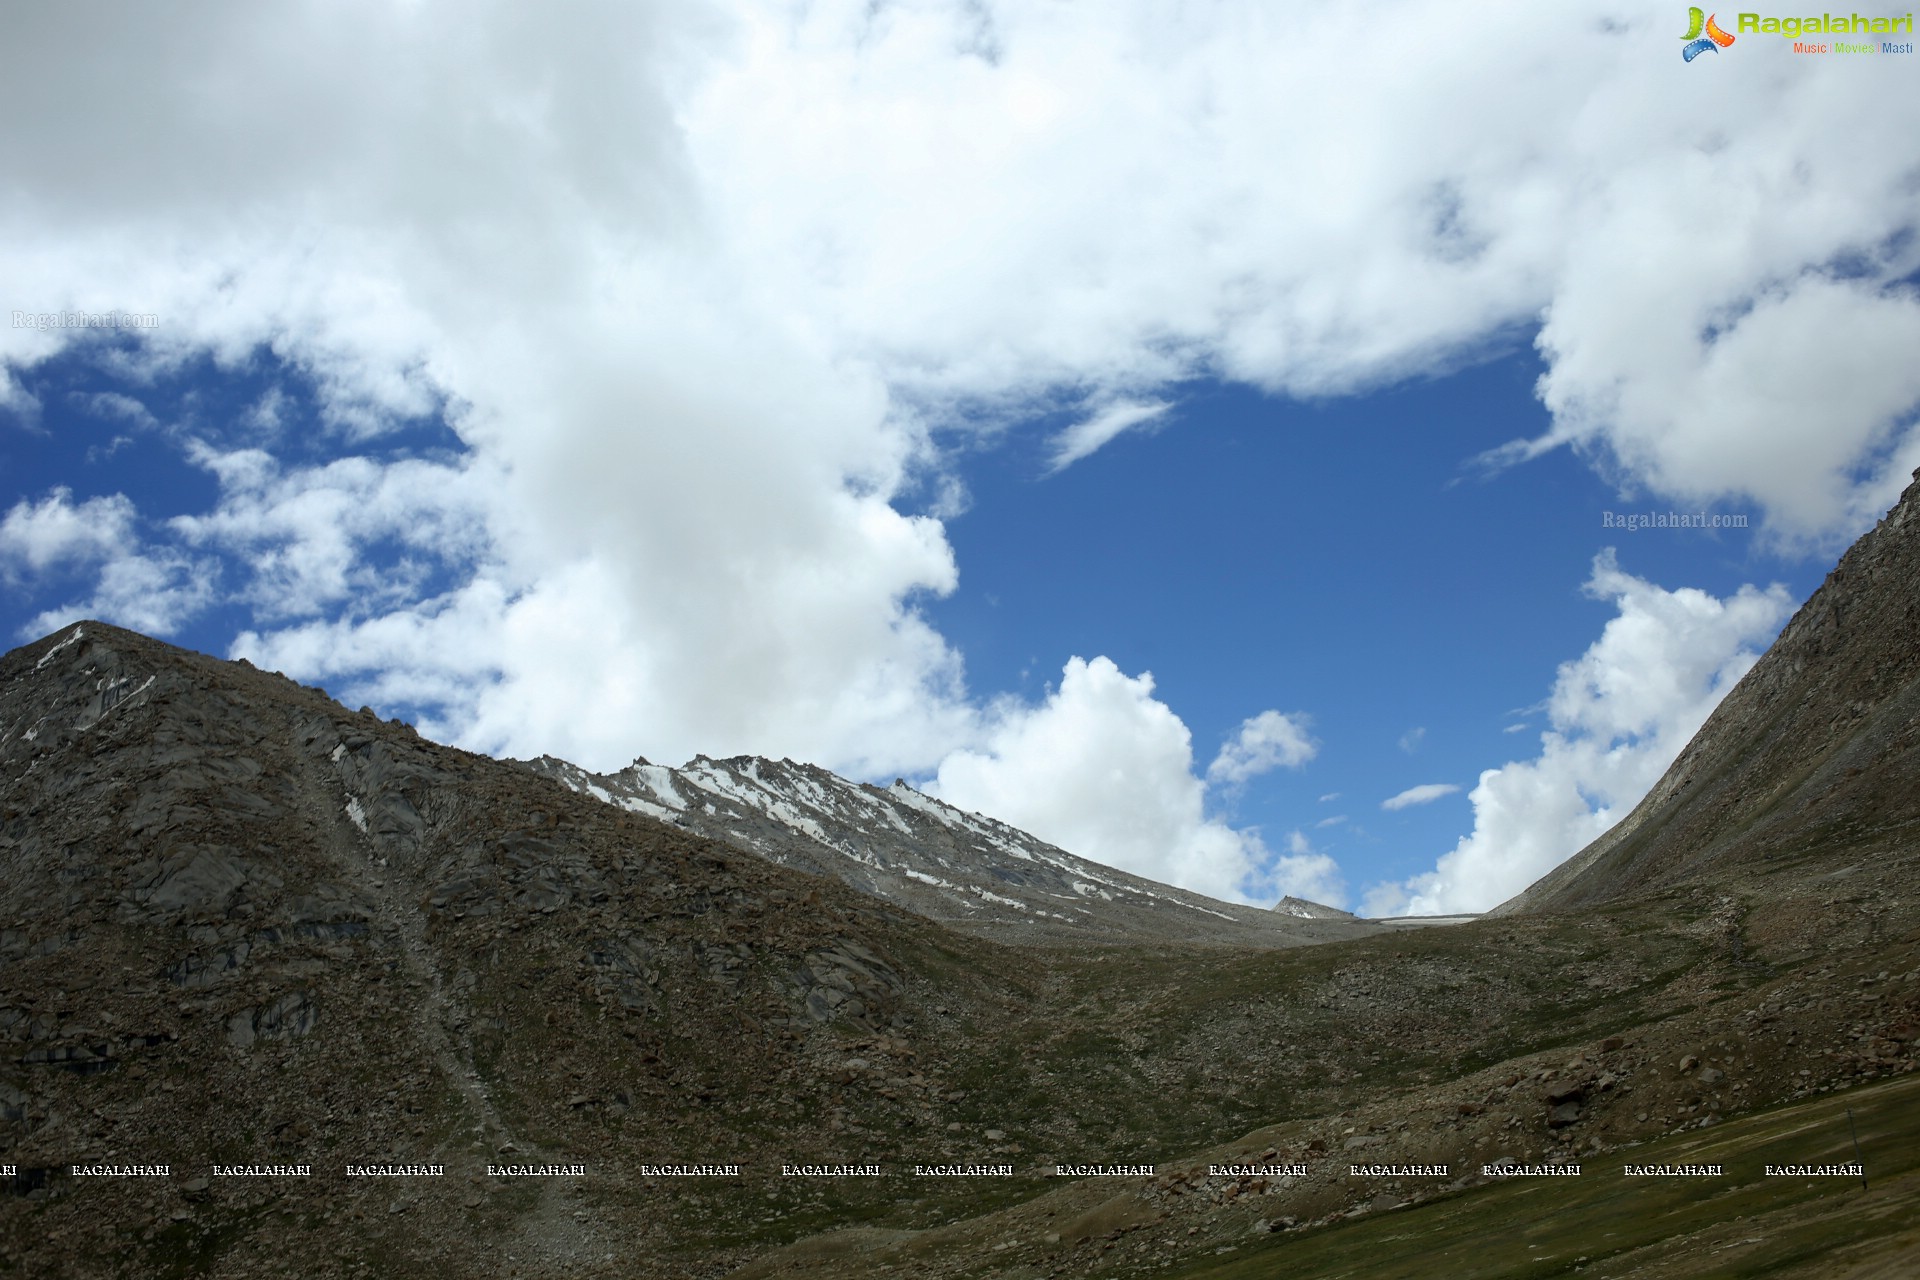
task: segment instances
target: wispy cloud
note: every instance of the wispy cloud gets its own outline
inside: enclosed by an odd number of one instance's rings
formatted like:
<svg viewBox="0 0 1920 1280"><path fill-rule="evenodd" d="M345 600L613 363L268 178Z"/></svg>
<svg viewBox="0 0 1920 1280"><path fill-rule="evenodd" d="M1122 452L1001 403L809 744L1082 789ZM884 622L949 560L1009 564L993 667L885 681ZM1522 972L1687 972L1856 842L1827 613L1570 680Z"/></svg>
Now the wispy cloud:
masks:
<svg viewBox="0 0 1920 1280"><path fill-rule="evenodd" d="M95 416L127 422L142 429L149 430L157 429L159 424L154 416L143 403L132 397L118 392L100 392L86 395L76 394L74 398L82 407Z"/></svg>
<svg viewBox="0 0 1920 1280"><path fill-rule="evenodd" d="M1454 784L1433 783L1413 786L1381 802L1382 810L1394 811L1429 803L1460 791L1461 787Z"/></svg>
<svg viewBox="0 0 1920 1280"><path fill-rule="evenodd" d="M1170 402L1160 401L1145 402L1122 400L1106 406L1092 416L1058 433L1053 440L1053 453L1049 466L1049 474L1056 474L1072 464L1090 455L1122 434L1156 422L1172 407Z"/></svg>

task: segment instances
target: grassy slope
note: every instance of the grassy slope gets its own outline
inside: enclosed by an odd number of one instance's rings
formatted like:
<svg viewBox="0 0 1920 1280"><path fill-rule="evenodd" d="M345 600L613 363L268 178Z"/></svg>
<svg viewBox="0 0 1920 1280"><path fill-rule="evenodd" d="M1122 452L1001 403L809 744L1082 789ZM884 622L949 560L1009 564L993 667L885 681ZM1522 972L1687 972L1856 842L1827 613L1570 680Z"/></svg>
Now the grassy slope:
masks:
<svg viewBox="0 0 1920 1280"><path fill-rule="evenodd" d="M1773 1277L1841 1274L1848 1264L1902 1260L1920 1269L1920 1078L1905 1078L1828 1094L1743 1117L1697 1133L1669 1137L1588 1161L1579 1179L1503 1181L1405 1209L1305 1232L1288 1233L1236 1250L1237 1255L1165 1273L1186 1280L1253 1280L1282 1273L1294 1279L1420 1280L1437 1275L1504 1280L1574 1274L1602 1277ZM1766 1163L1848 1163L1854 1159L1846 1111L1852 1109L1870 1185L1848 1178L1795 1179L1762 1177ZM1724 1165L1724 1178L1626 1178L1620 1170L1623 1163Z"/></svg>
<svg viewBox="0 0 1920 1280"><path fill-rule="evenodd" d="M1768 1184L1721 1195L1701 1183L1619 1185L1618 1164L1735 1147L1764 1162L1773 1136L1795 1125L1828 1124L1835 1097L1857 1108L1877 1177L1909 1172L1891 1153L1913 1148L1920 1095L1908 1073L1888 1092L1864 1084L1912 1058L1888 1033L1912 1039L1920 950L1906 899L1831 876L1749 897L1682 892L1578 915L1518 918L1301 950L1207 955L1128 952L1061 963L1032 1017L983 1040L968 1105L981 1117L1027 1112L1022 1159L1155 1160L1164 1175L1153 1184L1022 1182L994 1189L1012 1202L983 1214L968 1186L927 1197L902 1181L895 1206L837 1233L769 1231L750 1275L1022 1277L1081 1275L1274 1274L1380 1275L1543 1274L1586 1255L1589 1274L1694 1274L1742 1219L1788 1215L1754 1234L1779 1246L1732 1251L1790 1275L1796 1258L1840 1256L1885 1211L1911 1208L1899 1189L1850 1200L1839 1185ZM1344 1217L1370 1195L1343 1179L1346 1134L1382 1143L1353 1159L1452 1162L1457 1173L1488 1159L1577 1152L1600 1177L1449 1191L1391 1212ZM1269 1147L1327 1170L1304 1187L1227 1198L1204 1180L1164 1186L1211 1160L1258 1156ZM1546 1124L1546 1095L1574 1078L1592 1083L1580 1123L1559 1131ZM1288 1217L1309 1226L1254 1237L1254 1223ZM1780 1147L1772 1159L1823 1159L1827 1147ZM1883 850L1878 869L1905 875L1914 858ZM1680 1063L1693 1055L1725 1074L1716 1085Z"/></svg>

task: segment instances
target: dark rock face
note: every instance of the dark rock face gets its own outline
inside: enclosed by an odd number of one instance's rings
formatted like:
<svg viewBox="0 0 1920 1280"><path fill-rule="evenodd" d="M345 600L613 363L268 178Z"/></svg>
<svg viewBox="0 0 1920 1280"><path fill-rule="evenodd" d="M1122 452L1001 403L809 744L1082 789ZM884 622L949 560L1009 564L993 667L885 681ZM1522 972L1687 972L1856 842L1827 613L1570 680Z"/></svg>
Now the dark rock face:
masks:
<svg viewBox="0 0 1920 1280"><path fill-rule="evenodd" d="M1901 838L1920 817L1920 482L1918 477L1891 511L1852 547L1784 629L1772 647L1730 693L1648 796L1616 827L1496 911L1564 910L1601 903L1707 877L1764 876L1835 848L1869 849Z"/></svg>
<svg viewBox="0 0 1920 1280"><path fill-rule="evenodd" d="M297 991L282 996L259 1008L241 1010L227 1019L227 1040L234 1048L245 1049L262 1040L290 1040L306 1034L313 1029L318 1020L313 998L309 992Z"/></svg>
<svg viewBox="0 0 1920 1280"><path fill-rule="evenodd" d="M926 992L899 957L934 940L962 965L966 946L848 889L571 793L529 772L422 741L406 726L355 714L281 677L183 652L99 623L81 623L0 660L0 1158L19 1169L56 1171L14 1180L23 1197L69 1203L64 1168L86 1160L165 1163L202 1173L218 1161L287 1161L338 1172L352 1161L417 1161L461 1167L462 1178L407 1190L409 1250L424 1258L470 1257L461 1274L489 1273L462 1209L472 1172L498 1151L587 1163L612 1183L636 1161L746 1159L778 1139L781 1159L823 1154L830 1130L812 1120L776 1131L771 1115L819 1115L832 1087L812 1053L912 1025ZM103 1220L168 1223L179 1188L167 1180L87 1188ZM229 1260L230 1274L334 1273L286 1246ZM216 1180L193 1213L245 1213L263 1191ZM514 1221L575 1220L568 1192L550 1188ZM143 1245L104 1273L160 1274L172 1265ZM321 1216L357 1212L358 1188L331 1186L314 1197ZM32 1236L0 1234L0 1261L34 1255ZM986 1007L950 990L946 1002L975 1014Z"/></svg>

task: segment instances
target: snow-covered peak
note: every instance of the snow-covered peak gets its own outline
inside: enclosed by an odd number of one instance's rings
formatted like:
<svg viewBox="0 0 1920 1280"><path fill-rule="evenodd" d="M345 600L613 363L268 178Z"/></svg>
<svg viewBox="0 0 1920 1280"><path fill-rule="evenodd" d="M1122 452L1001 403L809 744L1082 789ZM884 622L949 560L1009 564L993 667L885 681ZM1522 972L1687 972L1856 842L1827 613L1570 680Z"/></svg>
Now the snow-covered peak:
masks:
<svg viewBox="0 0 1920 1280"><path fill-rule="evenodd" d="M1328 909L1261 911L1162 885L1074 855L996 819L957 808L897 780L886 788L855 782L810 764L746 756L717 760L701 754L677 770L640 759L614 774L596 774L547 756L529 766L581 793L743 848L777 863L833 877L918 913L978 932L1026 941L1169 940L1285 943L1323 937L1352 918Z"/></svg>

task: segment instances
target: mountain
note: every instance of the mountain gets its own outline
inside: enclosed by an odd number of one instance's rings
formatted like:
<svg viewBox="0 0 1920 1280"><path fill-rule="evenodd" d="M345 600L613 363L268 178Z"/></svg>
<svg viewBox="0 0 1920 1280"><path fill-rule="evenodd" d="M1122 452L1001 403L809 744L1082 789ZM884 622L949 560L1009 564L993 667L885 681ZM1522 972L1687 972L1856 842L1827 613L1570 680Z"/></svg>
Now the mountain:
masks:
<svg viewBox="0 0 1920 1280"><path fill-rule="evenodd" d="M1024 987L966 939L842 887L572 793L524 770L441 746L282 678L87 621L0 660L0 1045L0 1155L13 1191L0 1226L0 1267L35 1275L348 1275L370 1255L391 1271L442 1265L461 1275L489 1275L515 1255L594 1275L644 1228L633 1212L578 1220L605 1186L640 1194L655 1163L830 1159L848 1114L836 1103L834 1075L859 1056L915 1125L954 1120L945 1055L917 1055L893 1037L963 1019L999 1026ZM487 1180L487 1163L590 1168L591 1179ZM636 1274L686 1274L669 1224ZM364 1165L457 1169L444 1178L362 1179L345 1171ZM169 1168L180 1176L86 1180L74 1168ZM312 1168L312 1178L214 1176L220 1166ZM680 1213L702 1267L716 1256L696 1207ZM975 1127L943 1145L967 1156L991 1146Z"/></svg>
<svg viewBox="0 0 1920 1280"><path fill-rule="evenodd" d="M1155 882L1077 857L1004 823L948 805L897 780L887 789L856 783L814 766L747 756L719 761L700 756L679 770L640 760L614 774L595 774L553 757L541 757L525 767L610 804L743 848L780 865L839 879L857 890L966 932L1012 943L1061 943L1184 941L1244 945L1293 945L1362 936L1378 930L1341 911L1303 903L1277 912L1228 903Z"/></svg>
<svg viewBox="0 0 1920 1280"><path fill-rule="evenodd" d="M1659 782L1625 819L1572 858L1500 908L1495 914L1578 908L1680 884L1700 882L1760 891L1805 863L1903 856L1920 830L1920 478L1920 471L1897 505L1854 545L1789 622L1773 645L1728 694Z"/></svg>

